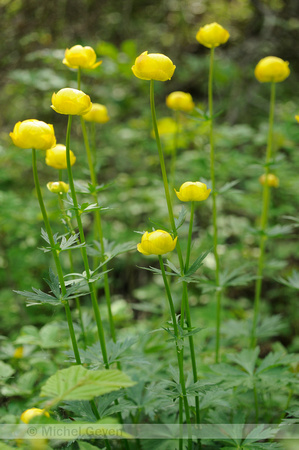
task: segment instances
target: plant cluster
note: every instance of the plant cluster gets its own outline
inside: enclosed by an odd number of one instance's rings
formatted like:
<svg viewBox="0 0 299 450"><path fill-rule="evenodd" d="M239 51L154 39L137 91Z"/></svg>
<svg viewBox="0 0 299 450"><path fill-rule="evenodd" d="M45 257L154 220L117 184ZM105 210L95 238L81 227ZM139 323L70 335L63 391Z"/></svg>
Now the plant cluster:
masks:
<svg viewBox="0 0 299 450"><path fill-rule="evenodd" d="M255 77L260 83L271 83L268 129L260 133L267 150L260 163L263 172L255 180L262 190L252 217L258 225L251 232L251 238L258 240L257 257L246 257L247 264L240 263L249 247L240 238L235 264L225 268L221 240L225 218L220 214L223 197L228 196L235 202L250 207L250 202L238 200L240 180L221 177L217 144L225 145L225 131L215 120L222 114L214 109L215 49L229 40L229 32L216 22L199 28L196 40L210 51L208 82L208 108L204 111L196 105L190 93L175 90L166 97L166 105L174 114L163 124L157 118L155 99L156 82L167 82L179 69L167 55L145 51L136 58L132 71L136 78L148 83L152 135L156 141L155 167L161 175L157 182L157 194L152 194L150 213L158 212L147 221L147 231L143 231L137 222L140 241L110 241L113 231L105 221L105 215L113 205L105 202L111 186L98 181L106 178L99 161L101 150L97 141L96 126L104 126L110 119L107 106L93 102L92 90L88 96L82 89L82 71L97 69L101 64L93 47L78 45L66 50L63 64L77 73L77 87L64 87L53 93L51 108L60 115L67 116L65 145L57 142L53 125L33 118L17 122L10 136L16 147L32 150L32 163L35 191L44 225L41 234L44 244L42 250L51 262L44 288L17 291L31 307L62 308L64 321L47 323L39 329L34 326L26 326L13 344L3 345L1 362L2 394L6 399L2 423L15 426L17 440L6 436L8 449L17 445L23 448L113 448L210 449L214 448L265 449L285 448L278 440L292 437L289 427L299 418L298 397L299 358L295 347L292 354L274 337L284 332L285 323L279 315L269 316L263 295L267 257L272 250L271 239L287 237L298 225L298 217L287 216L290 225L268 226L274 189L279 190L279 155L275 155L274 122L277 84L287 79L290 73L288 62L273 56L264 57L256 66ZM142 260L147 267L138 268L148 282L138 295L146 300L134 309L124 302L116 302L111 293L118 278L124 278L126 254L133 254L138 266ZM188 170L181 155L188 146L188 136L198 136L208 156ZM88 169L84 180L73 177L79 158L73 147L74 126L79 123ZM41 186L39 171L39 151L44 152L46 165L56 170L56 178L47 182L47 190L55 195L55 213L49 207L48 192ZM299 290L298 271L294 269L286 279L275 273L277 285ZM232 307L233 295L249 284L253 298L244 300L241 295L239 305ZM231 171L246 171L247 167L222 160L222 164L235 165ZM124 261L121 272L115 275L117 260ZM201 298L210 303L205 316ZM231 309L238 309L235 320L228 316ZM42 358L43 349L48 349L49 358ZM208 230L207 239L202 239L204 226ZM185 175L181 183L177 183L178 173ZM212 213L204 212L210 200ZM54 435L54 426L65 434ZM266 342L271 345L267 352L262 345ZM28 434L33 428L36 432L34 438ZM148 179L151 168L144 168ZM77 434L69 434L72 426ZM156 317L148 320L149 312ZM144 158L143 166L151 161Z"/></svg>

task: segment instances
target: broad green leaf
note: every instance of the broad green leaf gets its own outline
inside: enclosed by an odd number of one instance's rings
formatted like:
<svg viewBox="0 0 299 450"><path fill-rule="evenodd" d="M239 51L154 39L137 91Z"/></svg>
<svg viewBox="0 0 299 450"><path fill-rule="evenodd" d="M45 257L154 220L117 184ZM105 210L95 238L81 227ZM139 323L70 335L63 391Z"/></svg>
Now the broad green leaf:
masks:
<svg viewBox="0 0 299 450"><path fill-rule="evenodd" d="M55 374L49 378L41 390L41 397L50 397L51 404L55 404L60 402L63 400L90 400L97 396L125 387L129 387L135 384L127 375L120 371L116 370L100 370L94 371L88 370L79 365L60 370Z"/></svg>
<svg viewBox="0 0 299 450"><path fill-rule="evenodd" d="M0 381L8 378L11 377L11 376L15 371L11 366L1 361L0 362Z"/></svg>

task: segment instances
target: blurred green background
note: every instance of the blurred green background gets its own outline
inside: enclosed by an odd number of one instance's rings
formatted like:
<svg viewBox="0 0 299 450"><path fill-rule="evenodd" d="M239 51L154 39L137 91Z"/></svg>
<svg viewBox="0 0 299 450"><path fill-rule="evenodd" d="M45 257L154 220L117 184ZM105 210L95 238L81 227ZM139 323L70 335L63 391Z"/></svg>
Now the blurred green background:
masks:
<svg viewBox="0 0 299 450"><path fill-rule="evenodd" d="M173 117L171 111L166 109L165 98L171 91L180 90L191 93L196 104L205 110L207 106L207 93L209 50L197 43L195 35L200 26L217 21L229 30L231 37L227 44L216 49L215 80L215 110L221 112L216 121L217 183L219 187L238 178L239 184L219 200L219 224L222 268L239 266L240 262L248 264L248 271L254 274L259 240L249 229L258 226L261 201L261 187L258 182L265 155L269 101L269 85L258 83L254 77L254 67L261 58L272 54L290 62L291 75L285 82L278 85L275 130L276 173L280 179L280 188L273 191L271 225L289 225L289 221L282 217L298 215L298 153L299 127L293 116L298 113L298 72L299 4L297 0L200 0L120 1L64 0L45 2L34 0L0 0L1 27L0 31L1 75L0 80L1 132L0 155L2 169L0 173L0 247L1 289L0 294L1 334L17 336L20 324L43 325L54 312L42 307L25 308L23 298L13 293L14 289L46 288L43 279L48 273L49 255L37 250L43 244L39 234L42 224L31 171L31 152L14 147L8 135L17 121L34 118L54 124L57 141L64 144L67 118L56 114L50 107L52 93L64 87L76 87L76 73L62 64L65 48L78 44L92 46L103 63L100 68L82 73L82 88L93 101L107 105L111 120L97 129L99 184L112 184L101 194L102 205L112 208L103 214L104 232L107 239L122 243L141 239L133 232L149 229L156 223L168 226L166 209L155 142L151 136L151 119L149 105L149 84L134 77L130 69L135 59L142 51L165 53L177 65L172 81L156 84L157 117ZM283 338L286 344L291 344L299 321L295 296L290 289L274 281L275 275L287 276L298 264L298 233L294 227L290 236L280 236L269 244L269 255L264 286L265 310L273 314L278 313L288 319L288 329ZM123 299L133 310L135 318L142 317L142 311L158 312L164 295L156 278L135 266L150 264L134 251L116 259L111 273L114 303ZM209 151L207 125L194 116L184 117L177 163L176 189L186 180L209 179ZM254 286L232 287L226 295L226 317L250 318ZM197 207L193 256L211 246L211 201ZM39 168L45 198L55 231L64 232L58 216L56 198L44 188L47 182L57 177L56 171L44 164L44 155L39 153ZM79 120L74 120L71 147L78 159L73 171L77 180L87 180L88 173ZM195 285L191 302L206 307L199 320L213 320L214 307L210 296L203 295ZM172 137L162 136L168 165L172 146ZM84 224L92 242L91 216L86 216ZM208 260L204 269L208 277L212 277L213 262ZM175 213L179 213L181 205L175 200ZM180 229L183 236L187 233L187 223Z"/></svg>

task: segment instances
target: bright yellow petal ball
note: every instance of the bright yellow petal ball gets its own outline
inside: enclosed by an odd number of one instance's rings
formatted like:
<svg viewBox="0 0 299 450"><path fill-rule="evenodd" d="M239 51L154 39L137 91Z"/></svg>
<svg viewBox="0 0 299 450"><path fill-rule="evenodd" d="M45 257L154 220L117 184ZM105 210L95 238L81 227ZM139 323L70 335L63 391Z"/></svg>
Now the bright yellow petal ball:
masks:
<svg viewBox="0 0 299 450"><path fill-rule="evenodd" d="M168 232L161 230L157 230L151 233L145 232L143 235L141 241L137 246L137 250L141 253L145 255L162 255L174 250L177 240L177 236L174 240Z"/></svg>
<svg viewBox="0 0 299 450"><path fill-rule="evenodd" d="M212 190L207 188L207 187L204 183L198 182L187 182L183 183L178 191L175 190L178 199L184 202L197 201L201 201L206 200L209 196L211 191Z"/></svg>
<svg viewBox="0 0 299 450"><path fill-rule="evenodd" d="M167 96L166 100L166 104L169 108L174 110L176 111L191 112L194 108L194 103L191 94L180 91L174 91Z"/></svg>
<svg viewBox="0 0 299 450"><path fill-rule="evenodd" d="M68 49L66 49L65 53L65 57L63 60L63 64L67 65L68 67L76 69L80 68L93 69L99 66L103 61L96 62L96 54L93 48L89 46L76 45Z"/></svg>
<svg viewBox="0 0 299 450"><path fill-rule="evenodd" d="M31 420L35 417L42 415L44 415L49 418L50 416L48 412L43 409L35 408L30 408L32 409L28 409L21 414L21 421L26 424L30 423Z"/></svg>
<svg viewBox="0 0 299 450"><path fill-rule="evenodd" d="M289 63L285 61L280 58L272 56L268 56L260 60L255 69L254 74L258 81L263 82L281 82L285 80L290 74Z"/></svg>
<svg viewBox="0 0 299 450"><path fill-rule="evenodd" d="M208 24L200 28L196 34L196 38L198 42L206 47L211 48L217 47L222 44L226 43L230 36L229 32L224 28L220 25L215 22L214 23Z"/></svg>
<svg viewBox="0 0 299 450"><path fill-rule="evenodd" d="M83 91L71 88L64 88L55 93L53 93L52 98L52 104L51 106L57 113L67 115L83 115L90 111L92 104L89 96L83 92Z"/></svg>
<svg viewBox="0 0 299 450"><path fill-rule="evenodd" d="M56 169L67 169L66 148L66 146L61 144L57 144L56 146L51 148L46 151L46 164ZM71 166L75 165L76 158L73 152L70 149L70 156Z"/></svg>
<svg viewBox="0 0 299 450"><path fill-rule="evenodd" d="M132 67L132 70L135 76L143 80L149 80L166 81L171 79L176 67L168 57L162 54L150 54L146 51L136 58L135 63Z"/></svg>
<svg viewBox="0 0 299 450"><path fill-rule="evenodd" d="M101 123L105 123L109 121L110 119L106 106L97 103L93 103L90 111L82 116L84 120L92 122Z"/></svg>
<svg viewBox="0 0 299 450"><path fill-rule="evenodd" d="M16 146L20 148L27 149L32 148L42 150L46 150L50 148L56 144L56 139L55 137L53 125L45 123L45 122L33 119L29 119L15 124L13 132L9 134L13 142Z"/></svg>

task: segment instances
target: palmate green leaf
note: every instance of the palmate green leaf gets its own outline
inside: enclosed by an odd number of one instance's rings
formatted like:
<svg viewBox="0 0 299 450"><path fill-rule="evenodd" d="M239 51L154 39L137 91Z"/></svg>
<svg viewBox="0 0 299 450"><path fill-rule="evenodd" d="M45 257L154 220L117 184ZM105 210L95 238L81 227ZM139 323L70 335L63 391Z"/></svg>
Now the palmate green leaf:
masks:
<svg viewBox="0 0 299 450"><path fill-rule="evenodd" d="M236 185L241 181L239 180L234 180L225 184L217 191L219 193L217 194L222 194L226 192Z"/></svg>
<svg viewBox="0 0 299 450"><path fill-rule="evenodd" d="M226 356L229 360L242 367L248 374L253 375L257 361L260 350L257 346L255 349L251 350L245 349L240 352L241 353L235 354L230 354Z"/></svg>
<svg viewBox="0 0 299 450"><path fill-rule="evenodd" d="M265 235L270 238L280 238L285 236L293 232L293 226L291 225L275 225L274 227L268 228L265 231Z"/></svg>
<svg viewBox="0 0 299 450"><path fill-rule="evenodd" d="M237 268L230 270L231 269L226 269L222 272L221 272L219 277L220 285L220 286L224 288L230 286L244 286L251 282L252 280L256 279L256 276L248 272L249 268L246 264Z"/></svg>
<svg viewBox="0 0 299 450"><path fill-rule="evenodd" d="M79 233L72 235L68 238L66 238L66 235L58 235L58 233L53 234L54 243L54 247L48 246L50 247L44 247L38 248L41 250L45 252L50 252L53 250L55 250L60 253L60 252L76 248L80 248L86 246L86 244L84 243L80 243L79 240ZM50 241L47 233L45 230L41 229L41 235L44 240L50 245Z"/></svg>
<svg viewBox="0 0 299 450"><path fill-rule="evenodd" d="M81 366L77 365L66 369L59 370L57 373L50 377L42 388L40 395L43 397L48 397L51 405L56 404L64 400L90 400L97 396L117 390L121 388L133 386L135 383L124 373L118 370L100 370L94 371L88 370Z"/></svg>
<svg viewBox="0 0 299 450"><path fill-rule="evenodd" d="M109 261L113 258L121 254L126 253L129 251L137 249L136 248L136 243L132 241L127 242L119 244L113 241L111 242L104 238L103 240L104 246L105 261ZM98 256L102 257L104 255L103 254L100 241L93 241L94 243L95 248L88 248L88 254L92 256Z"/></svg>
<svg viewBox="0 0 299 450"><path fill-rule="evenodd" d="M186 281L188 277L193 275L202 265L204 260L206 257L211 251L211 249L208 250L200 255L189 268L185 274L184 275L183 280Z"/></svg>
<svg viewBox="0 0 299 450"><path fill-rule="evenodd" d="M85 287L81 277L78 284L74 280L70 281L71 285L66 289L66 294L62 295L59 282L58 276L54 274L54 273L50 267L49 272L49 279L44 279L50 288L52 293L53 294L46 293L38 289L32 288L32 292L30 291L13 291L25 297L27 301L27 306L30 306L44 304L50 304L54 306L62 305L66 300L81 296L86 294L86 291L81 292L82 287Z"/></svg>
<svg viewBox="0 0 299 450"><path fill-rule="evenodd" d="M187 213L187 209L183 206L180 211L179 216L176 220L176 218L174 219L175 223L175 227L177 231L183 224L185 220Z"/></svg>
<svg viewBox="0 0 299 450"><path fill-rule="evenodd" d="M33 292L29 291L12 291L14 292L25 297L26 299L27 306L39 305L42 304L49 304L55 306L62 305L61 300L50 294L48 294L38 289L32 287Z"/></svg>
<svg viewBox="0 0 299 450"><path fill-rule="evenodd" d="M292 274L285 279L281 277L277 277L276 280L281 283L287 286L295 289L299 289L299 273L298 271L294 269L292 272Z"/></svg>

